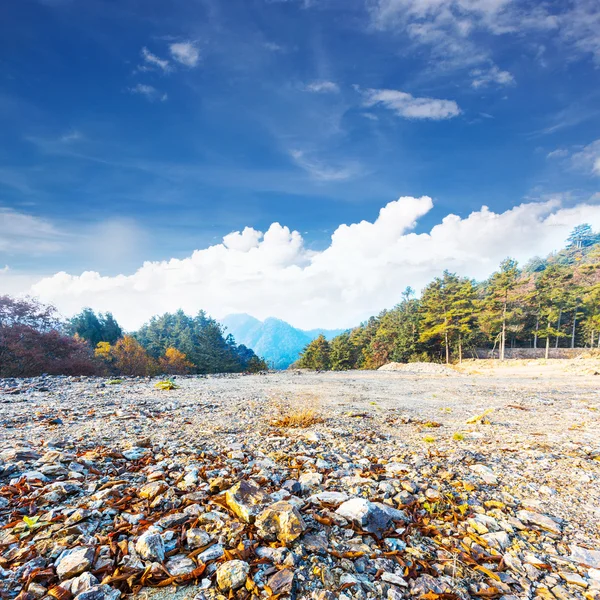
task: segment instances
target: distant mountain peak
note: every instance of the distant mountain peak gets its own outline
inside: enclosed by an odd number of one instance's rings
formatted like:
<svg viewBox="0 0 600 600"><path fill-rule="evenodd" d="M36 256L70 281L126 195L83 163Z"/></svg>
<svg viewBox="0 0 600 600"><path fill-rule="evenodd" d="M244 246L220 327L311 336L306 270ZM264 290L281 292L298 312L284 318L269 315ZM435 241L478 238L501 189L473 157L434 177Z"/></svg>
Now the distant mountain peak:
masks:
<svg viewBox="0 0 600 600"><path fill-rule="evenodd" d="M228 315L219 321L227 328L226 333L231 333L238 344L242 344L254 350L256 354L264 358L271 367L278 369L284 369L297 360L300 354L308 343L323 333L328 340L344 330L333 330L317 329L306 331L296 328L282 319L274 317L268 317L263 322L250 315L243 313Z"/></svg>

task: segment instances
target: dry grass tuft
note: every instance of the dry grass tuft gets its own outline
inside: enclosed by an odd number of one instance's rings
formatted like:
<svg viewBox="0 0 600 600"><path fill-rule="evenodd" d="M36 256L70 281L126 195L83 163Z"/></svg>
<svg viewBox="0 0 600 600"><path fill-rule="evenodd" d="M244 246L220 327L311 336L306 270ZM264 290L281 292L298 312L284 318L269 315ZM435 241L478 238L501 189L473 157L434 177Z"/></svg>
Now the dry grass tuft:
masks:
<svg viewBox="0 0 600 600"><path fill-rule="evenodd" d="M317 396L313 394L300 394L293 399L271 398L270 401L269 422L271 426L286 428L307 428L313 425L324 422L320 402Z"/></svg>

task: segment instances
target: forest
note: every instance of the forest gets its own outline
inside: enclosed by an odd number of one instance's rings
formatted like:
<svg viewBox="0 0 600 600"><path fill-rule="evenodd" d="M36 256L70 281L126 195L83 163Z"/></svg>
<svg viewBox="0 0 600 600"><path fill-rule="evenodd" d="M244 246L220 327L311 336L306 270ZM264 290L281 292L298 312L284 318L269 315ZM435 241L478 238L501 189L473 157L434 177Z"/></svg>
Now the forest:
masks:
<svg viewBox="0 0 600 600"><path fill-rule="evenodd" d="M389 362L412 362L416 361L461 362L464 357L474 356L476 347L495 350L500 359L504 359L506 348L545 348L546 359L551 347L600 347L600 233L594 232L589 225L583 224L574 229L568 239L567 247L545 258L533 258L521 268L514 259L507 258L487 280L480 282L446 271L427 285L418 299L410 287L405 290L398 305L370 318L359 326L327 341L322 335L307 345L294 367L322 370L375 369Z"/></svg>
<svg viewBox="0 0 600 600"><path fill-rule="evenodd" d="M202 311L192 318L182 311L153 318L135 333L126 335L111 313L97 314L90 308L85 308L77 315L66 321L60 318L54 307L45 305L32 298L15 298L0 295L0 377L30 377L43 374L132 376L175 375L239 372L257 372L267 368L265 362L246 346L236 344L232 335L226 335L224 328Z"/></svg>

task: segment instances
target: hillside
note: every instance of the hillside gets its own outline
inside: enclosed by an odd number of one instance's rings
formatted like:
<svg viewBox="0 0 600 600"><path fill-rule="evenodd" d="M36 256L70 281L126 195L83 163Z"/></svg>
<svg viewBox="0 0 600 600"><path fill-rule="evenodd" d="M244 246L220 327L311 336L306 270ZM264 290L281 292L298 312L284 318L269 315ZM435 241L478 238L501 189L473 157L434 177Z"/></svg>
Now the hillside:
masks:
<svg viewBox="0 0 600 600"><path fill-rule="evenodd" d="M329 340L340 334L343 330L328 330L318 329L307 331L296 328L282 320L271 317L261 321L247 314L234 314L221 319L221 323L227 328L227 333L231 333L238 344L242 344L253 349L256 354L264 358L270 366L276 369L285 369L297 359L305 347L314 339L322 334Z"/></svg>

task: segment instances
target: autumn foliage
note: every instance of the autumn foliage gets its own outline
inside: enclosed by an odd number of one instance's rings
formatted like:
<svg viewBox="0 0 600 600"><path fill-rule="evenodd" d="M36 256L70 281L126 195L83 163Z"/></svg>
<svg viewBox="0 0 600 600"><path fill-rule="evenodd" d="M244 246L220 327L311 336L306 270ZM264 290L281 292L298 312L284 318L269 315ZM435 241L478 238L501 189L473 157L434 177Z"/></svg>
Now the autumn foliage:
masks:
<svg viewBox="0 0 600 600"><path fill-rule="evenodd" d="M157 372L157 368L156 364L137 340L131 336L127 335L116 342L115 346L111 346L108 352L109 363L115 371L119 374L130 376L149 376L153 375Z"/></svg>
<svg viewBox="0 0 600 600"><path fill-rule="evenodd" d="M102 364L95 360L87 344L62 332L60 322L53 307L45 306L30 298L18 299L0 295L0 377L30 377L42 374L89 375L100 374L103 368Z"/></svg>
<svg viewBox="0 0 600 600"><path fill-rule="evenodd" d="M159 364L161 372L168 374L182 375L189 374L194 365L189 361L187 359L186 355L182 352L173 347L169 347L165 352L165 355L159 359Z"/></svg>

